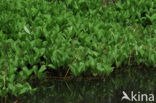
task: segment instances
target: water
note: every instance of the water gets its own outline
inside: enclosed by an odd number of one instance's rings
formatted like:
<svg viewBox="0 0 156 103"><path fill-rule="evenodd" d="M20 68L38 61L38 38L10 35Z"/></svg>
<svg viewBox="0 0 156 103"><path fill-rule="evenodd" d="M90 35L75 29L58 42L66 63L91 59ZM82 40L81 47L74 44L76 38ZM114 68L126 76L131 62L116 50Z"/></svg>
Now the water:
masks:
<svg viewBox="0 0 156 103"><path fill-rule="evenodd" d="M112 73L109 77L105 77L105 79L101 80L87 80L75 81L77 80L70 81L50 80L46 83L44 83L44 86L40 85L38 86L38 90L33 95L27 94L20 97L19 98L17 103L133 103L126 100L121 101L122 96L123 96L122 92L125 91L129 96L132 91L137 94L138 93L151 94L151 93L155 95L156 93L156 73L154 69L143 69L141 70L130 69L126 70L118 70L118 72L116 72ZM138 102L139 103L155 103L153 102L148 102L144 101L142 102ZM11 103L12 103L14 98L10 99ZM138 103L136 102L134 102L134 103Z"/></svg>

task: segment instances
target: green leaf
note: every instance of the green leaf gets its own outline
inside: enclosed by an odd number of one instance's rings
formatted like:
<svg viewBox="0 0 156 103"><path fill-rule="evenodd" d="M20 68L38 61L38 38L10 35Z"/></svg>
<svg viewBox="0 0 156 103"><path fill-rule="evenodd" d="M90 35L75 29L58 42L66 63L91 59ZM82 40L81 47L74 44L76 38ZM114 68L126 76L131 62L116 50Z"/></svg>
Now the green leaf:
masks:
<svg viewBox="0 0 156 103"><path fill-rule="evenodd" d="M50 64L47 66L53 69L57 69L56 68L53 64Z"/></svg>
<svg viewBox="0 0 156 103"><path fill-rule="evenodd" d="M156 14L153 14L151 17L151 18L152 23L155 19L156 21Z"/></svg>
<svg viewBox="0 0 156 103"><path fill-rule="evenodd" d="M72 3L72 0L65 0L66 4L69 5Z"/></svg>
<svg viewBox="0 0 156 103"><path fill-rule="evenodd" d="M41 73L46 70L46 66L44 65L43 64L39 70L40 74Z"/></svg>

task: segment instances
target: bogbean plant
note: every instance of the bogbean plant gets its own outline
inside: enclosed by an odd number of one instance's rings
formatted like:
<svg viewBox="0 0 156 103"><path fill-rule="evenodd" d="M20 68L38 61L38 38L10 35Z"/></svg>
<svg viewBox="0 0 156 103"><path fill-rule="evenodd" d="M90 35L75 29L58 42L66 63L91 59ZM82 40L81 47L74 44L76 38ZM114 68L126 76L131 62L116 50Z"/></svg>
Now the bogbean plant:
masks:
<svg viewBox="0 0 156 103"><path fill-rule="evenodd" d="M122 68L123 65L138 65L136 66L144 65L152 67L156 67L156 0L131 0L119 1L114 4L104 5L102 4L102 0L70 0L60 1L53 0L49 2L45 0L1 0L0 3L0 71L0 96L5 96L9 94L17 96L27 92L33 91L29 82L32 75L40 79L45 76L45 71L55 69L56 71L59 69L63 71L69 69L73 75L77 76L84 72L89 72L92 74L101 75L101 76L110 74L115 68Z"/></svg>

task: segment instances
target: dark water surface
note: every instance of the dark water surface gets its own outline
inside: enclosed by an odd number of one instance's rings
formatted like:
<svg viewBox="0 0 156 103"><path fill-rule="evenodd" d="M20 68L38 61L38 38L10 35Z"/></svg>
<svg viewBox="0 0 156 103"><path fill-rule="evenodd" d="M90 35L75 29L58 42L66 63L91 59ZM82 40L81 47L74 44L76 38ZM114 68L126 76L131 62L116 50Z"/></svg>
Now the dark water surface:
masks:
<svg viewBox="0 0 156 103"><path fill-rule="evenodd" d="M65 81L49 80L44 86L40 85L38 85L38 90L33 95L27 94L23 96L19 97L19 99L17 103L156 103L156 99L155 102L145 101L147 97L143 97L144 101L137 102L139 99L139 95L143 94L147 94L148 98L150 97L149 94L154 94L155 97L156 95L156 72L154 69L138 70L133 69L129 69L127 70L121 71L114 73L110 74L112 75L102 80L91 80L73 81L75 80L69 81ZM137 95L136 97L137 101L134 102L126 100L121 101L121 99L123 95L123 90L130 97L132 92ZM10 98L10 103L13 102Z"/></svg>

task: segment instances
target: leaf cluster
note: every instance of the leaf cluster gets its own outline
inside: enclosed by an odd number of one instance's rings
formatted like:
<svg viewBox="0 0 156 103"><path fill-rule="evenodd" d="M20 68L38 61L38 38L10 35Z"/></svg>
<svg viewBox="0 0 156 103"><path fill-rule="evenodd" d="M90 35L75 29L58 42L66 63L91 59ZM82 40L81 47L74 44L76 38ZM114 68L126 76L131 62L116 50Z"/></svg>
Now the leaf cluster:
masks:
<svg viewBox="0 0 156 103"><path fill-rule="evenodd" d="M29 91L33 91L33 90L27 81L33 75L41 80L45 76L45 72L47 69L56 70L60 69L65 70L69 68L72 74L76 76L86 71L92 73L90 74L106 75L110 74L115 68L121 67L124 65L143 65L156 67L156 1L152 0L131 0L119 1L115 4L103 5L101 0L76 0L54 1L48 2L45 0L18 0L14 1L10 0L1 0L0 3L0 69L0 95L3 96L9 93L15 95L19 95Z"/></svg>

